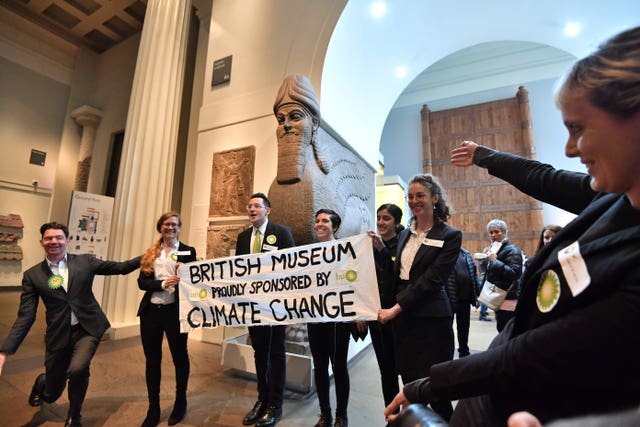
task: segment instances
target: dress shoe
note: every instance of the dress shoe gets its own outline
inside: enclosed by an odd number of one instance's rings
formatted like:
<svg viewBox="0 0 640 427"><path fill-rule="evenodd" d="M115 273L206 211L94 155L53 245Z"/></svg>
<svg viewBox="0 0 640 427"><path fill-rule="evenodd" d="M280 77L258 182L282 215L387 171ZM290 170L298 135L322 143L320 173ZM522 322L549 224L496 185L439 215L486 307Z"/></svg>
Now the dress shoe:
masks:
<svg viewBox="0 0 640 427"><path fill-rule="evenodd" d="M30 406L36 407L42 405L42 394L44 390L45 386L45 374L39 374L34 382L28 401Z"/></svg>
<svg viewBox="0 0 640 427"><path fill-rule="evenodd" d="M175 400L174 406L168 420L168 425L171 426L178 424L185 417L187 408L187 403L186 398L180 398Z"/></svg>
<svg viewBox="0 0 640 427"><path fill-rule="evenodd" d="M267 409L267 404L258 400L254 405L253 409L248 412L245 416L242 421L243 425L253 425L263 416Z"/></svg>
<svg viewBox="0 0 640 427"><path fill-rule="evenodd" d="M261 418L256 422L256 427L271 427L276 425L281 418L282 414L282 409L274 406L270 406Z"/></svg>
<svg viewBox="0 0 640 427"><path fill-rule="evenodd" d="M75 416L75 417L70 414L69 414L66 419L64 426L65 427L82 427L81 416L79 415Z"/></svg>
<svg viewBox="0 0 640 427"><path fill-rule="evenodd" d="M340 416L336 415L336 417L334 427L348 427L348 421L347 416Z"/></svg>
<svg viewBox="0 0 640 427"><path fill-rule="evenodd" d="M159 404L150 404L147 413L146 417L143 422L141 427L155 427L159 424L160 418L160 408Z"/></svg>
<svg viewBox="0 0 640 427"><path fill-rule="evenodd" d="M315 425L314 427L332 427L333 423L333 416L329 413L321 413L320 417L318 421Z"/></svg>

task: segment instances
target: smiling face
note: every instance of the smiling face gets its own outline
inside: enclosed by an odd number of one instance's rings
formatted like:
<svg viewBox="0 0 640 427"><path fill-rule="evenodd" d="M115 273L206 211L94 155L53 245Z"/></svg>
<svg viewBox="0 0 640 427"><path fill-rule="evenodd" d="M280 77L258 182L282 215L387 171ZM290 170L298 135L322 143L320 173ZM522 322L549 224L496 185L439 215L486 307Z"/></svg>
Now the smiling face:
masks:
<svg viewBox="0 0 640 427"><path fill-rule="evenodd" d="M621 117L613 115L593 106L588 99L584 89L578 89L565 95L558 102L562 115L564 123L569 132L569 136L565 148L565 152L568 157L579 157L581 162L586 166L588 173L591 177L590 187L595 191L613 193L627 193L635 207L640 203L640 174L638 174L638 165L640 161L640 112L627 117Z"/></svg>
<svg viewBox="0 0 640 427"><path fill-rule="evenodd" d="M412 213L418 220L420 222L425 219L429 221L433 220L433 216L434 207L438 200L437 196L432 196L431 192L428 187L418 182L414 182L409 185L409 188L407 194L407 201Z"/></svg>
<svg viewBox="0 0 640 427"><path fill-rule="evenodd" d="M164 242L168 244L174 243L178 238L181 228L181 226L179 218L175 216L171 216L166 219L161 225L160 231Z"/></svg>
<svg viewBox="0 0 640 427"><path fill-rule="evenodd" d="M391 213L386 209L382 209L377 212L377 230L380 235L385 242L392 238L396 235L396 228L395 219Z"/></svg>
<svg viewBox="0 0 640 427"><path fill-rule="evenodd" d="M45 251L47 259L52 262L57 262L63 259L65 255L68 242L63 230L57 229L47 229L44 233L40 242Z"/></svg>
<svg viewBox="0 0 640 427"><path fill-rule="evenodd" d="M322 242L332 240L334 239L334 231L333 226L330 215L326 213L319 213L315 219L314 228L318 241Z"/></svg>
<svg viewBox="0 0 640 427"><path fill-rule="evenodd" d="M247 207L247 211L249 219L255 228L259 228L266 220L270 212L270 208L266 207L263 199L259 197L256 197L249 200Z"/></svg>

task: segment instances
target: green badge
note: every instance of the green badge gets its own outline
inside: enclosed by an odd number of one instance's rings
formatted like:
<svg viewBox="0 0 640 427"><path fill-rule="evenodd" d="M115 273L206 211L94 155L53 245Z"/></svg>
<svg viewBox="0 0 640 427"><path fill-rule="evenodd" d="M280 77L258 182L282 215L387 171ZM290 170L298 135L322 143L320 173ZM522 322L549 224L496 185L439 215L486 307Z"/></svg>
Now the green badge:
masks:
<svg viewBox="0 0 640 427"><path fill-rule="evenodd" d="M48 284L49 288L53 289L57 289L63 286L64 280L63 276L56 274L58 275L52 275L48 280Z"/></svg>
<svg viewBox="0 0 640 427"><path fill-rule="evenodd" d="M537 290L536 301L538 307L541 312L546 313L550 312L556 305L559 299L561 291L560 279L554 270L547 270L542 276L542 277Z"/></svg>
<svg viewBox="0 0 640 427"><path fill-rule="evenodd" d="M178 257L176 253L172 253L170 256L171 260L175 262L176 260L177 262Z"/></svg>
<svg viewBox="0 0 640 427"><path fill-rule="evenodd" d="M346 273L346 277L347 281L352 282L356 281L358 276L356 271L352 270L348 270Z"/></svg>
<svg viewBox="0 0 640 427"><path fill-rule="evenodd" d="M198 294L198 297L201 299L206 299L207 297L207 290L205 289L201 289Z"/></svg>
<svg viewBox="0 0 640 427"><path fill-rule="evenodd" d="M275 244L277 240L277 237L275 235L271 234L272 235L268 235L266 238L267 243L271 245Z"/></svg>

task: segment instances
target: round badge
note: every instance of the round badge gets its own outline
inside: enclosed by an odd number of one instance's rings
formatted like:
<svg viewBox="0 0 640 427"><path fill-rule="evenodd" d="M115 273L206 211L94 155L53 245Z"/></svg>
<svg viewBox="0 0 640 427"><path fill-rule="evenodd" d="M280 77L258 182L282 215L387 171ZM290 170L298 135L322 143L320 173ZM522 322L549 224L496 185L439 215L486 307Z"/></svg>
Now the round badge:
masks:
<svg viewBox="0 0 640 427"><path fill-rule="evenodd" d="M542 277L537 290L536 301L538 307L541 312L546 313L550 312L556 305L559 299L561 291L560 280L557 274L552 270L547 270L542 276Z"/></svg>
<svg viewBox="0 0 640 427"><path fill-rule="evenodd" d="M271 245L275 244L277 240L277 237L275 235L271 234L272 235L268 235L266 238L267 243Z"/></svg>
<svg viewBox="0 0 640 427"><path fill-rule="evenodd" d="M59 275L52 275L48 280L48 284L49 288L53 289L57 289L61 287L63 284L64 280L63 276Z"/></svg>
<svg viewBox="0 0 640 427"><path fill-rule="evenodd" d="M198 295L200 299L204 299L207 298L207 290L205 289L201 289L198 294Z"/></svg>
<svg viewBox="0 0 640 427"><path fill-rule="evenodd" d="M352 282L356 281L358 276L356 271L352 270L348 270L346 273L346 277L347 281Z"/></svg>
<svg viewBox="0 0 640 427"><path fill-rule="evenodd" d="M171 260L175 262L176 260L177 262L178 257L176 253L172 253L170 256Z"/></svg>

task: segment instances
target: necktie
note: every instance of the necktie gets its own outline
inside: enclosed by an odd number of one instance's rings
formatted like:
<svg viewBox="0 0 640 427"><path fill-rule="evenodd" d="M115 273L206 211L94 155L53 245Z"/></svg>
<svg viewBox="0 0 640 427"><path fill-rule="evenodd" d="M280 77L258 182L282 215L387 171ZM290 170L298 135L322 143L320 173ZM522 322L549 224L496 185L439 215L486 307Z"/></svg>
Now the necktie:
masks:
<svg viewBox="0 0 640 427"><path fill-rule="evenodd" d="M252 249L252 253L257 253L261 252L262 241L261 240L261 234L259 229L256 229L254 237L253 247Z"/></svg>

